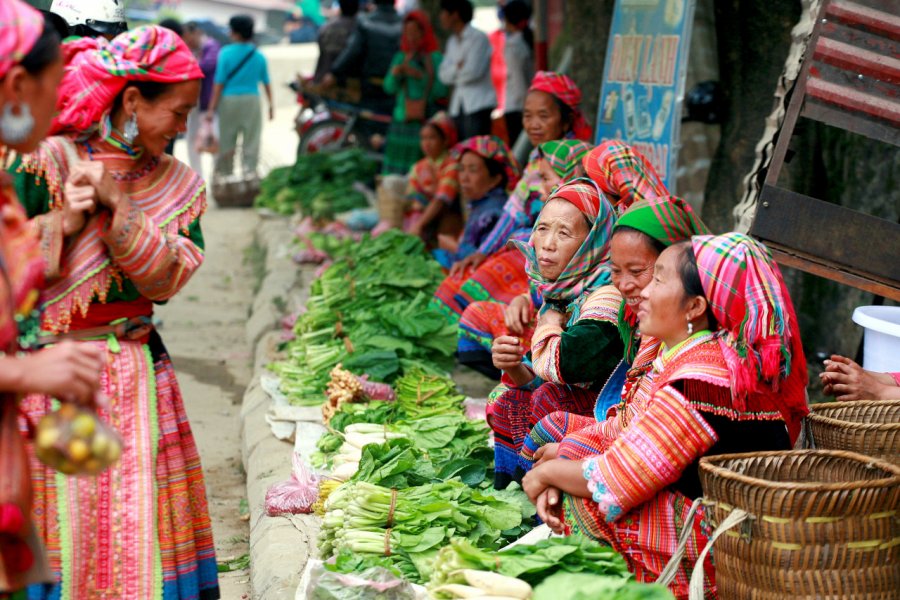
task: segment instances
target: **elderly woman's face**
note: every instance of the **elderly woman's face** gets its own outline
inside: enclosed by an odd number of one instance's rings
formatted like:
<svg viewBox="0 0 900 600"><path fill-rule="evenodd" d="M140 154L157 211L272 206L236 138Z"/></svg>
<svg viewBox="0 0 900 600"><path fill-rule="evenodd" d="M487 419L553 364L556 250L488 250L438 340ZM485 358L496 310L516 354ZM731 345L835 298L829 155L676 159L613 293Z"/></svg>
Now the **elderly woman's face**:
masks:
<svg viewBox="0 0 900 600"><path fill-rule="evenodd" d="M567 200L553 199L546 204L541 211L532 237L540 273L547 281L555 281L559 277L588 235L590 227L581 210Z"/></svg>
<svg viewBox="0 0 900 600"><path fill-rule="evenodd" d="M637 312L642 334L659 338L671 346L687 337L686 294L680 271L683 248L677 245L668 248L660 254L655 264L653 275L650 282L640 294L641 300Z"/></svg>
<svg viewBox="0 0 900 600"><path fill-rule="evenodd" d="M610 245L611 276L613 285L618 289L627 305L636 313L641 300L640 294L650 282L653 276L654 265L659 255L654 247L650 244L642 233L637 231L617 230L613 235Z"/></svg>
<svg viewBox="0 0 900 600"><path fill-rule="evenodd" d="M167 145L179 134L186 131L186 123L188 115L198 102L201 86L201 80L191 80L172 84L166 92L152 100L144 99L136 89L127 90L137 92L136 109L139 132L134 144L147 150L153 156L162 155Z"/></svg>
<svg viewBox="0 0 900 600"><path fill-rule="evenodd" d="M551 94L541 91L532 91L527 94L523 110L523 126L531 144L535 147L545 142L562 139L565 134L561 111L555 99Z"/></svg>
<svg viewBox="0 0 900 600"><path fill-rule="evenodd" d="M61 55L36 75L31 75L21 66L14 66L0 83L3 93L0 105L11 103L15 115L21 114L22 109L29 111L34 120L34 124L31 133L26 140L12 144L3 139L4 144L21 153L32 152L48 133L55 112L58 88L63 75L63 61Z"/></svg>

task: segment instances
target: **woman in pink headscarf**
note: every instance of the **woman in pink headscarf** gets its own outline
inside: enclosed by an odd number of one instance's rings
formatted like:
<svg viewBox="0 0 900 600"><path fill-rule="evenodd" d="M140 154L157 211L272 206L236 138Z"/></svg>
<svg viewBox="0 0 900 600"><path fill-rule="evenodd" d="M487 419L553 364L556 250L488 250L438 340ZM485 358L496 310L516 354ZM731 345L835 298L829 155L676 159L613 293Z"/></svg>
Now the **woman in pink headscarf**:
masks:
<svg viewBox="0 0 900 600"><path fill-rule="evenodd" d="M153 304L167 301L182 288L203 261L203 240L198 219L206 208L205 183L189 168L163 152L169 141L186 129L186 118L199 99L202 74L190 50L174 32L151 25L125 33L112 40L83 39L64 45L65 75L59 89L62 109L53 124L53 136L24 158L16 171L21 200L41 233L49 284L40 297L42 333L98 349L104 358L100 387L110 402L97 413L123 437L124 452L118 463L97 477L62 479L39 463L34 463L35 514L58 584L52 589L29 589L29 598L219 598L217 571L201 466L171 361L152 323ZM49 396L31 396L22 403L31 418L38 418L53 408Z"/></svg>

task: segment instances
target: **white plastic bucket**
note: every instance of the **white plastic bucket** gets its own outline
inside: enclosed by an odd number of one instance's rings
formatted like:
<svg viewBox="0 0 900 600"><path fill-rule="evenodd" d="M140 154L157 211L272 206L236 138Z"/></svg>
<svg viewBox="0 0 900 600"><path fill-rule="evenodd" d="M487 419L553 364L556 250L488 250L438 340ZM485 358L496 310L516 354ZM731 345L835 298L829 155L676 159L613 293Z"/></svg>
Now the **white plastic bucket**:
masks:
<svg viewBox="0 0 900 600"><path fill-rule="evenodd" d="M852 320L865 329L864 338L864 357L863 368L878 372L900 372L900 307L888 306L862 306L856 308L852 316Z"/></svg>

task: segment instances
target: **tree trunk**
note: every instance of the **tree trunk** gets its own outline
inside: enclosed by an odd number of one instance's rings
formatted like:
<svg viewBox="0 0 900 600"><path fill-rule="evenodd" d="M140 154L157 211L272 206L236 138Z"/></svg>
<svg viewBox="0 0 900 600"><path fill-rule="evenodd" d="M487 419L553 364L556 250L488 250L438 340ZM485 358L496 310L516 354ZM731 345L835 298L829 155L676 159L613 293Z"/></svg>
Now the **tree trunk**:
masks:
<svg viewBox="0 0 900 600"><path fill-rule="evenodd" d="M720 83L725 99L725 119L722 125L721 140L712 162L703 209L703 218L713 231L727 231L733 229L732 210L741 197L743 177L748 173L755 159L755 147L765 128L765 119L773 108L773 93L791 42L790 32L802 13L799 0L772 0L767 2L732 0L717 0L715 4L720 76Z"/></svg>

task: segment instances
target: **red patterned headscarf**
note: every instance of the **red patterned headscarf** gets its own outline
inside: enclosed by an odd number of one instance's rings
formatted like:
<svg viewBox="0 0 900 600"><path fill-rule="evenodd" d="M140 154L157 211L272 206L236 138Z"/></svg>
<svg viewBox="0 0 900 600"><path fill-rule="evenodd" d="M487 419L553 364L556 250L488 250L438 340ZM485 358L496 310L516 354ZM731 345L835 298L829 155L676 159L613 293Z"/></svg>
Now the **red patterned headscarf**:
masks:
<svg viewBox="0 0 900 600"><path fill-rule="evenodd" d="M44 23L43 17L39 11L19 0L1 0L0 5L0 79L4 78L11 67L19 63L31 50L43 31Z"/></svg>
<svg viewBox="0 0 900 600"><path fill-rule="evenodd" d="M428 120L427 124L431 125L438 129L443 135L447 148L452 148L457 144L458 136L456 126L452 118L444 111L439 111Z"/></svg>
<svg viewBox="0 0 900 600"><path fill-rule="evenodd" d="M401 37L400 49L404 52L419 52L425 54L429 54L438 50L439 45L429 18L425 12L418 10L414 10L407 14L404 20L404 27L408 22L413 21L417 23L422 33L422 38L418 47L414 48L410 46L405 35Z"/></svg>
<svg viewBox="0 0 900 600"><path fill-rule="evenodd" d="M650 162L644 156L629 145L617 140L609 140L601 143L583 158L583 162L587 175L596 182L621 214L636 201L665 196L669 196L669 192Z"/></svg>
<svg viewBox="0 0 900 600"><path fill-rule="evenodd" d="M731 376L734 401L745 406L736 406L740 411L755 400L776 404L784 417L792 442L799 436L801 419L809 413L806 392L808 377L805 357L801 342L797 317L779 268L764 245L741 233L733 232L718 236L706 235L692 237L692 244L702 285L712 313L724 331L720 343Z"/></svg>
<svg viewBox="0 0 900 600"><path fill-rule="evenodd" d="M573 80L569 76L548 71L538 71L533 78L529 91L540 91L550 94L566 105L573 111L574 119L572 130L575 137L582 140L590 140L592 136L592 130L586 121L580 109L582 95L580 90Z"/></svg>
<svg viewBox="0 0 900 600"><path fill-rule="evenodd" d="M466 152L472 152L486 160L491 160L500 164L503 168L507 179L506 190L512 190L518 182L520 177L520 170L517 161L503 140L495 136L474 136L458 144L453 148L452 156L459 161Z"/></svg>
<svg viewBox="0 0 900 600"><path fill-rule="evenodd" d="M203 74L193 54L178 35L168 29L157 26L144 26L121 34L109 42L102 38L81 38L64 44L65 72L59 91L58 113L50 133L69 131L86 131L98 123L102 115L112 107L113 102L129 81L150 81L162 83L174 83L203 78Z"/></svg>

